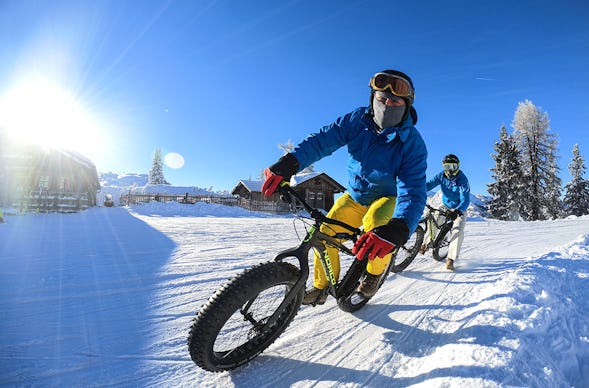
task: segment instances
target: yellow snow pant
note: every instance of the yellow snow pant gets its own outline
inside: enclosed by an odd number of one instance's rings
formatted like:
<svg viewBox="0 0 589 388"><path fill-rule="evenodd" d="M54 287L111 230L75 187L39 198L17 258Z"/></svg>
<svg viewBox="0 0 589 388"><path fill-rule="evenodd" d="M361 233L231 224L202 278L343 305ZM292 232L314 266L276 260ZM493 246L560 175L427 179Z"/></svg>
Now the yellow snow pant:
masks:
<svg viewBox="0 0 589 388"><path fill-rule="evenodd" d="M346 223L357 228L363 225L364 231L369 231L379 226L385 225L391 220L394 210L396 202L396 197L394 196L380 198L374 201L368 206L363 206L353 200L351 196L347 192L338 198L326 216ZM321 289L325 289L328 284L328 280L320 260L319 255L315 251L314 260L314 287ZM367 270L370 274L379 275L384 272L391 259L391 253L381 258L378 257L367 263ZM340 261L338 248L326 247L327 254L330 259L336 280L339 280L340 268ZM329 235L333 235L340 232L347 232L345 228L335 225L323 225L319 231Z"/></svg>

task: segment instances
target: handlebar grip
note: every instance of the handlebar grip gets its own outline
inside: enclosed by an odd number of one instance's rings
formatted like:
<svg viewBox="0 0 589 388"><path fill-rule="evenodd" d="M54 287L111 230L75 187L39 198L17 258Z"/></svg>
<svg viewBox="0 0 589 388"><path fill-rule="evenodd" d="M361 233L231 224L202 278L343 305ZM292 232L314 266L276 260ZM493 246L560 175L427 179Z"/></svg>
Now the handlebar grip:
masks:
<svg viewBox="0 0 589 388"><path fill-rule="evenodd" d="M284 180L279 184L278 190L280 194L280 197L282 201L290 204L292 203L292 199L291 195L290 195L292 191L290 189L290 183Z"/></svg>

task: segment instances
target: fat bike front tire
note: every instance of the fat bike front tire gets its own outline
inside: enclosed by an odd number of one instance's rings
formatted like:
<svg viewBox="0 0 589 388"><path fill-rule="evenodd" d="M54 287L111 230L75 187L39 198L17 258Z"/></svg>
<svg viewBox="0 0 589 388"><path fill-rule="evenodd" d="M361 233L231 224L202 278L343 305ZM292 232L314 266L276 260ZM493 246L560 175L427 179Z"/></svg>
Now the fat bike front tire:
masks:
<svg viewBox="0 0 589 388"><path fill-rule="evenodd" d="M445 261L447 257L449 251L450 239L450 231L452 227L452 224L450 224L442 227L440 231L433 244L433 249L432 254L434 259L438 261Z"/></svg>
<svg viewBox="0 0 589 388"><path fill-rule="evenodd" d="M267 262L255 266L243 272L231 280L214 294L199 311L190 329L188 340L188 347L192 359L199 367L212 372L226 371L239 367L257 356L274 342L284 331L297 314L304 295L304 289L300 290L280 315L275 324L263 330L266 323L295 284L300 275L299 269L290 263L280 262Z"/></svg>
<svg viewBox="0 0 589 388"><path fill-rule="evenodd" d="M410 265L417 255L423 243L425 233L424 229L420 226L418 226L407 242L397 250L397 253L393 256L392 261L391 271L394 273L398 273L403 271Z"/></svg>

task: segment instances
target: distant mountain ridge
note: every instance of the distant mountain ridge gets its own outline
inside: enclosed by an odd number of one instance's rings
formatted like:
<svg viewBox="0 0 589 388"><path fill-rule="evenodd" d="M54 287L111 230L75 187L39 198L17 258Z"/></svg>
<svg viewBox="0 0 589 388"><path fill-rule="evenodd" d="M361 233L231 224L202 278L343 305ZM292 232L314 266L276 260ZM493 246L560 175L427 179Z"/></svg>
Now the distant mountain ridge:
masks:
<svg viewBox="0 0 589 388"><path fill-rule="evenodd" d="M469 206L467 210L467 217L472 218L488 218L489 215L487 207L487 203L489 200L489 198L484 196L470 194L470 202ZM428 192L428 203L432 206L438 207L442 205L442 194L440 190L436 192Z"/></svg>
<svg viewBox="0 0 589 388"><path fill-rule="evenodd" d="M148 182L148 174L127 173L129 174L118 174L111 172L104 173L99 171L99 179L101 186L125 187L130 186L146 186Z"/></svg>

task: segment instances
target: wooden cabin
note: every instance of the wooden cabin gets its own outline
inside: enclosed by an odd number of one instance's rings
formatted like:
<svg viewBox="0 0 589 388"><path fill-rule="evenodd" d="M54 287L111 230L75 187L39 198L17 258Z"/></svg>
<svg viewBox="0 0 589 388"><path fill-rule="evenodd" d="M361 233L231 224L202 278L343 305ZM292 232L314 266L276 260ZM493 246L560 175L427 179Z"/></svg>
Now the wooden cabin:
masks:
<svg viewBox="0 0 589 388"><path fill-rule="evenodd" d="M290 183L294 190L301 194L311 206L320 209L328 210L334 205L334 197L336 193L344 192L345 188L336 181L324 173L312 172L293 176ZM289 211L289 207L280 198L280 194L273 194L271 198L266 198L261 192L263 181L241 180L232 191L232 194L238 196L243 202L243 206L251 210L272 211L278 212Z"/></svg>
<svg viewBox="0 0 589 388"><path fill-rule="evenodd" d="M7 139L0 136L0 186L0 206L14 209L21 212L33 211L46 212L76 212L96 205L97 193L100 188L96 167L91 161L74 151L45 147L39 145L18 143L10 143Z"/></svg>

